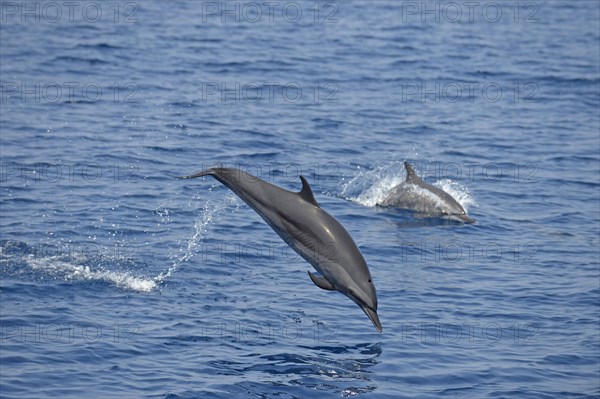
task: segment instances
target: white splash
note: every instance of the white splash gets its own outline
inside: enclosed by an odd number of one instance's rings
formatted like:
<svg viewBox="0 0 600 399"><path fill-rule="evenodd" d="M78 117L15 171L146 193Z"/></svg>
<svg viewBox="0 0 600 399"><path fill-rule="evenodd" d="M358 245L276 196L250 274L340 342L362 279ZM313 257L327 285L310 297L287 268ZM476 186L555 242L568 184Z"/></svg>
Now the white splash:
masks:
<svg viewBox="0 0 600 399"><path fill-rule="evenodd" d="M467 211L470 206L477 206L477 204L469 189L464 185L458 182L454 181L450 179L442 179L431 184L441 189L450 195Z"/></svg>
<svg viewBox="0 0 600 399"><path fill-rule="evenodd" d="M212 224L225 210L230 205L236 205L233 209L234 213L241 204L234 195L228 194L223 201L219 201L215 202L211 201L206 202L201 215L194 223L194 232L180 248L182 255L176 258L171 266L165 271L154 277L153 281L157 284L163 283L165 279L169 278L182 264L192 259L198 246L210 230Z"/></svg>
<svg viewBox="0 0 600 399"><path fill-rule="evenodd" d="M86 265L78 264L78 259L66 260L58 256L37 257L36 255L32 254L24 259L26 263L31 269L41 271L48 275L66 280L102 281L111 283L121 288L137 291L148 292L156 287L156 284L152 278L137 277L126 271L111 271L100 268L96 269Z"/></svg>
<svg viewBox="0 0 600 399"><path fill-rule="evenodd" d="M361 171L346 183L342 189L341 196L351 201L358 203L362 205L371 207L382 201L389 193L392 189L404 181L402 173L403 166L401 162L393 162L369 171Z"/></svg>
<svg viewBox="0 0 600 399"><path fill-rule="evenodd" d="M384 200L393 188L402 183L403 179L399 177L388 176L374 182L372 186L367 189L355 198L354 201L362 205L371 207L376 205Z"/></svg>

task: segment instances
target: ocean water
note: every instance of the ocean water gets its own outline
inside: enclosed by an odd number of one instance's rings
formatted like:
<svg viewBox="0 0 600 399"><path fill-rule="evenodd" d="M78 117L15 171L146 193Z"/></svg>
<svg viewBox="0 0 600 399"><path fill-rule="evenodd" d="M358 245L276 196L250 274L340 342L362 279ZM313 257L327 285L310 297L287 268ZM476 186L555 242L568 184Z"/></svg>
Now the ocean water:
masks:
<svg viewBox="0 0 600 399"><path fill-rule="evenodd" d="M600 6L597 1L469 2L141 2L0 2L0 158L0 398L294 398L323 397L402 398L594 398L600 396ZM300 190L300 173L308 178L318 202L348 229L368 262L377 289L383 333L377 333L363 312L343 295L317 289L306 276L311 267L282 242L254 211L212 178L178 181L177 177L218 164L240 168L289 190ZM410 160L425 180L452 193L478 222L467 225L373 205L404 178L404 160Z"/></svg>

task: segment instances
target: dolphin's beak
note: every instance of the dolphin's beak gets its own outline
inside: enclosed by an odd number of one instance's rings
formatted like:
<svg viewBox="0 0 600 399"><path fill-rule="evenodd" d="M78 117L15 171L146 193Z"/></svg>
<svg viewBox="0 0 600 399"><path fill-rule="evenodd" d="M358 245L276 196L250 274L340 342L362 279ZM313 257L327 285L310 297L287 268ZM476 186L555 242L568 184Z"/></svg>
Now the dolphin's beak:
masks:
<svg viewBox="0 0 600 399"><path fill-rule="evenodd" d="M365 299L367 299L371 306L367 305L367 301L362 299L350 290L346 294L346 292L343 293L347 296L353 301L362 309L372 322L378 332L382 333L382 326L380 321L376 310L377 304L377 300L374 295L374 300L369 297L365 295Z"/></svg>
<svg viewBox="0 0 600 399"><path fill-rule="evenodd" d="M363 305L359 305L372 322L374 325L377 331L381 333L382 331L382 326L376 311L373 310Z"/></svg>
<svg viewBox="0 0 600 399"><path fill-rule="evenodd" d="M465 214L456 214L452 216L466 223L474 223L476 220L470 217Z"/></svg>

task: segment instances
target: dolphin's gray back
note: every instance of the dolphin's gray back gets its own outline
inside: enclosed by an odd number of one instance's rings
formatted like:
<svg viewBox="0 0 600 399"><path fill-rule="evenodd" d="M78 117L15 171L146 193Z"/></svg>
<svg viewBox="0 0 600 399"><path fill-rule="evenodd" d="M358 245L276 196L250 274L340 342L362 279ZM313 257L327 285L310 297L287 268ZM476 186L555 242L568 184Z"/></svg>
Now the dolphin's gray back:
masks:
<svg viewBox="0 0 600 399"><path fill-rule="evenodd" d="M370 280L370 273L365 260L349 233L335 218L321 208L314 199L306 182L301 192L292 192L281 188L240 170L231 168L212 168L192 175L196 177L211 175L230 189L258 213L277 234L315 268L324 275L328 274L326 268L328 264L362 264L356 271L364 273L365 279Z"/></svg>
<svg viewBox="0 0 600 399"><path fill-rule="evenodd" d="M425 182L421 180L417 185L419 187L430 192L439 197L441 201L451 206L459 209L464 211L463 207L450 195L441 189Z"/></svg>
<svg viewBox="0 0 600 399"><path fill-rule="evenodd" d="M436 195L442 200L454 206L462 207L455 199L444 191L434 186L423 181L416 173L414 169L411 164L405 161L404 163L407 173L406 183L414 184L423 189L431 192Z"/></svg>

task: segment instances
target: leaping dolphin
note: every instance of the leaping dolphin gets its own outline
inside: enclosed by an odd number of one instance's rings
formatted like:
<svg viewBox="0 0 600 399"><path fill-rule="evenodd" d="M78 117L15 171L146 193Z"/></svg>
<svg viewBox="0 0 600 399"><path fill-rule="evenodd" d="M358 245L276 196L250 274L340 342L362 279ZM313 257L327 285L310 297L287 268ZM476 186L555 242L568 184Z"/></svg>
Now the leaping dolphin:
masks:
<svg viewBox="0 0 600 399"><path fill-rule="evenodd" d="M301 175L302 189L297 193L286 190L262 180L238 169L226 168L211 168L182 178L193 178L210 175L229 188L249 206L255 210L280 237L319 272L321 277L308 271L309 276L315 285L325 290L337 290L347 296L361 308L373 323L378 332L383 331L377 312L377 301L376 290L368 267L360 251L347 231L336 219L319 206L306 179Z"/></svg>
<svg viewBox="0 0 600 399"><path fill-rule="evenodd" d="M451 195L440 189L423 181L416 173L413 168L408 162L403 162L407 172L406 181L396 186L386 198L377 205L384 206L392 206L400 208L413 210L428 215L436 215L447 216L468 223L474 223L475 219L471 218L467 215L465 210Z"/></svg>

